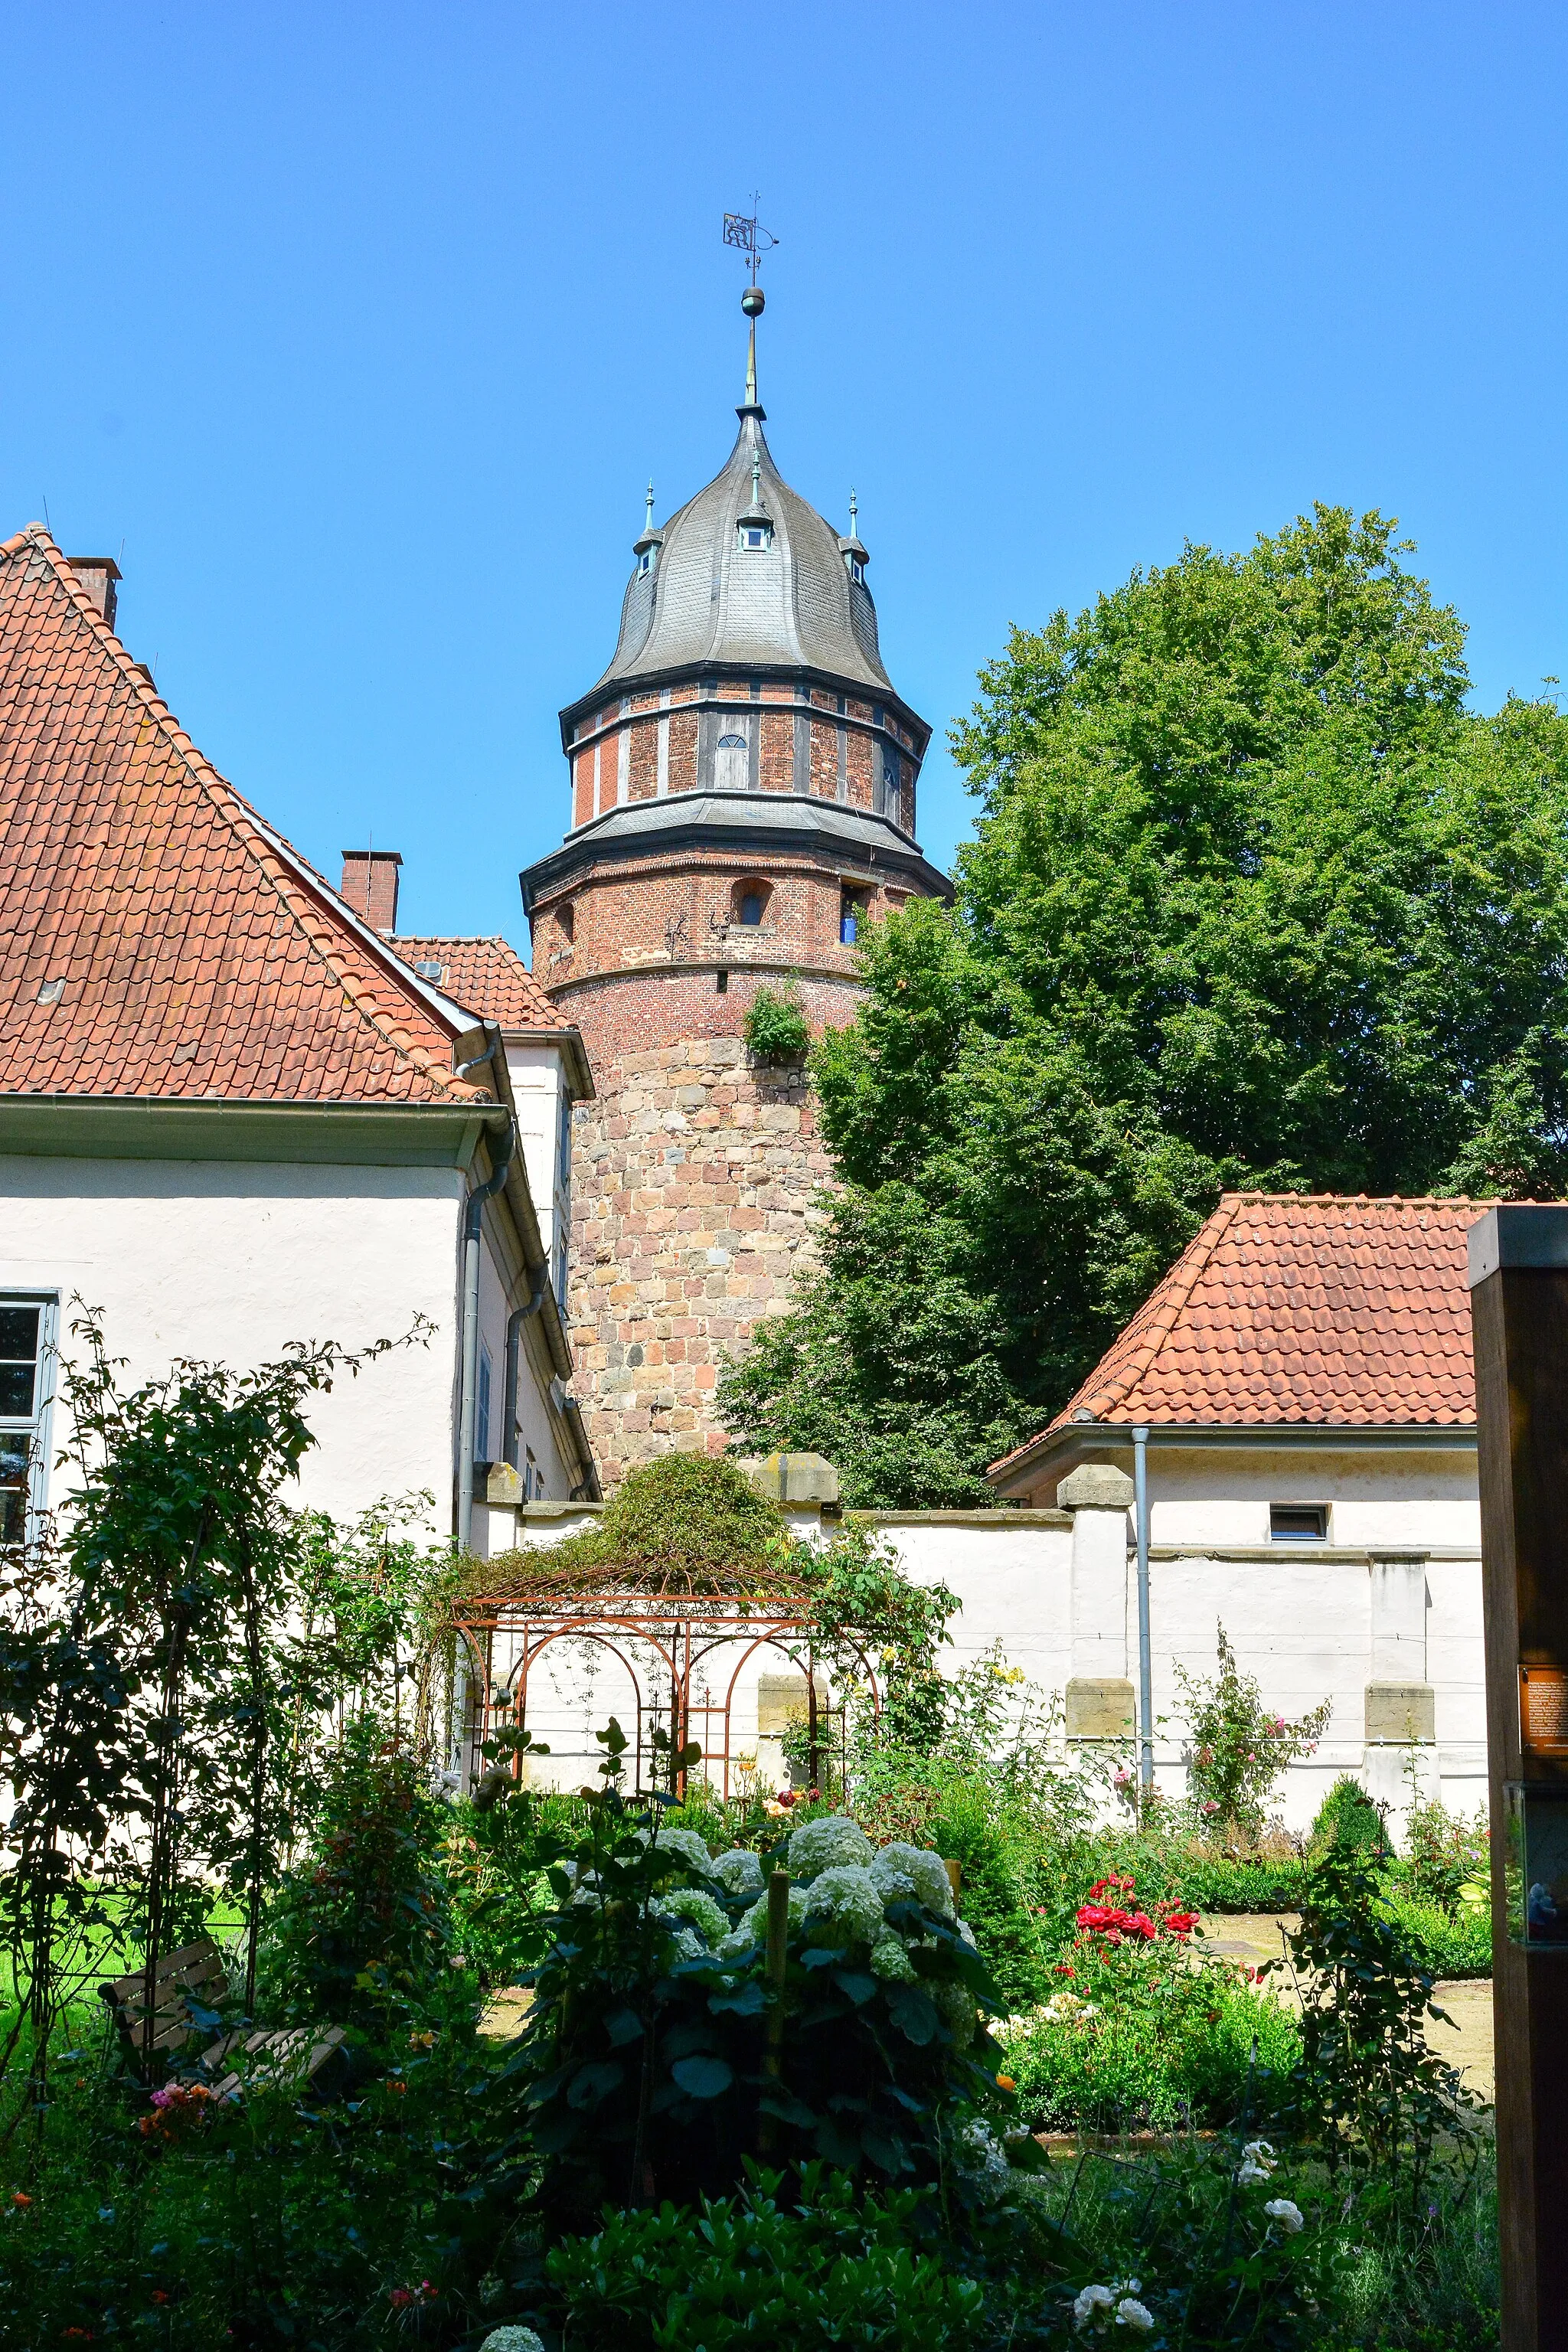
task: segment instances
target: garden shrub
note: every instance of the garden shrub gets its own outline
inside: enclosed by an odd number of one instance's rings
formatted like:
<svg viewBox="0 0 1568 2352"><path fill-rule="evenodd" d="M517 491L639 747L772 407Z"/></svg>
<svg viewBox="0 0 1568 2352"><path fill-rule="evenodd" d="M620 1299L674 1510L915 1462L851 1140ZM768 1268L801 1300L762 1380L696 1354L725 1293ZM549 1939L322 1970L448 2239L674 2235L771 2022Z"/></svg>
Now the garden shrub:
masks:
<svg viewBox="0 0 1568 2352"><path fill-rule="evenodd" d="M751 2352L756 2347L850 2344L877 2352L955 2352L980 2340L983 2291L935 2253L915 2250L921 2200L915 2191L868 2194L850 2179L808 2164L784 2206L781 2174L748 2168L748 2184L739 2196L683 2211L666 2202L658 2210L607 2214L598 2233L554 2247L544 2262L565 2338L581 2352L652 2352L657 2347L700 2346L709 2352Z"/></svg>
<svg viewBox="0 0 1568 2352"><path fill-rule="evenodd" d="M1458 1906L1454 1911L1422 1900L1394 1880L1384 1880L1380 1903L1412 1958L1433 1979L1489 1978L1492 1972L1492 1933L1489 1903L1484 1906Z"/></svg>
<svg viewBox="0 0 1568 2352"><path fill-rule="evenodd" d="M1389 1846L1384 1814L1354 1776L1342 1775L1331 1787L1313 1822L1310 1839L1310 1850L1317 1855L1333 1844L1372 1855L1381 1853Z"/></svg>
<svg viewBox="0 0 1568 2352"><path fill-rule="evenodd" d="M455 2021L471 1988L458 1982L449 1888L437 1862L448 1822L444 1808L429 1794L425 1769L373 1718L349 1724L340 1748L323 1752L318 1819L312 1844L300 1864L286 1874L268 1909L260 1958L258 2012L282 2022L334 2022L359 2029L379 2042L405 2020L422 2020L431 2009Z"/></svg>
<svg viewBox="0 0 1568 2352"><path fill-rule="evenodd" d="M1438 2141L1463 2140L1474 2102L1454 2068L1427 2047L1422 2026L1432 2003L1434 1978L1364 1852L1336 1839L1326 1845L1312 1869L1299 1929L1290 1938L1289 1965L1301 2000L1301 2056L1281 2111L1293 2130L1316 2144L1331 2170L1372 2173L1385 2192L1414 2213Z"/></svg>
<svg viewBox="0 0 1568 2352"><path fill-rule="evenodd" d="M1448 1911L1471 1910L1489 1911L1490 1896L1489 1829L1485 1807L1469 1819L1451 1812L1438 1801L1417 1801L1411 1805L1405 1827L1403 1856L1398 1865L1399 1875L1417 1900Z"/></svg>
<svg viewBox="0 0 1568 2352"><path fill-rule="evenodd" d="M1188 1808L1194 1822L1207 1834L1247 1848L1255 1844L1263 1827L1268 1799L1288 1766L1313 1751L1332 1711L1330 1700L1293 1723L1265 1706L1256 1677L1241 1673L1222 1623L1217 1626L1218 1673L1211 1679L1194 1676L1179 1664L1174 1671L1183 1691L1190 1738L1188 1759Z"/></svg>
<svg viewBox="0 0 1568 2352"><path fill-rule="evenodd" d="M998 2005L984 1966L953 1910L946 1868L936 1854L897 1844L876 1851L853 1821L828 1816L806 1821L767 1857L747 1849L715 1858L673 1809L630 1810L612 1784L594 1804L592 1829L551 1871L558 1908L541 1924L534 2003L508 2072L522 2099L529 2148L545 2160L539 2199L557 2220L668 2193L680 2200L732 2190L748 2154L828 2162L846 2170L922 2181L958 2176L953 2137L980 2105L996 2104L996 2053L978 2013ZM776 1859L790 1874L786 1962L776 2042L771 2042L764 1873Z"/></svg>

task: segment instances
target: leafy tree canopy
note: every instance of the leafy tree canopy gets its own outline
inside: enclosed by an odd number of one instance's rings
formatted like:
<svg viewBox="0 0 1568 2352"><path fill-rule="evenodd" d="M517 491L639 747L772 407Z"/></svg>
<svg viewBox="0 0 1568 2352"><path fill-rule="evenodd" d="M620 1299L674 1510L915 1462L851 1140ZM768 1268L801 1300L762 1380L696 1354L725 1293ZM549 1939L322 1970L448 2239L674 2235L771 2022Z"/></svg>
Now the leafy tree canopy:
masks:
<svg viewBox="0 0 1568 2352"><path fill-rule="evenodd" d="M721 1402L743 1444L816 1449L840 1464L852 1504L949 1505L984 1496L984 1466L1056 1412L1226 1189L1552 1195L1568 1174L1568 723L1552 702L1512 699L1489 718L1468 709L1463 625L1399 560L1410 551L1383 517L1322 507L1241 555L1198 547L1037 632L1016 629L952 741L981 808L975 838L960 853L953 907L912 901L866 940L861 1013L815 1049L824 1124L840 1177L820 1271L724 1379Z"/></svg>

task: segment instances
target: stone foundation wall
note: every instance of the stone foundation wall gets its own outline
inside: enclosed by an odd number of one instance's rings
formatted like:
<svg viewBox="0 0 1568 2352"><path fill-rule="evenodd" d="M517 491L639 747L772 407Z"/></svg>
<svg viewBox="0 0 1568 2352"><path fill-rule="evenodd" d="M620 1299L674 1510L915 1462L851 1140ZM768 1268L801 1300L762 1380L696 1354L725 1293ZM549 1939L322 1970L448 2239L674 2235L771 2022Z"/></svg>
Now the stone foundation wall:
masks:
<svg viewBox="0 0 1568 2352"><path fill-rule="evenodd" d="M812 1198L831 1174L804 1066L766 1069L751 1064L740 1032L757 980L736 971L727 994L716 994L712 973L674 971L605 982L572 995L595 1076L597 1097L577 1107L574 1125L571 1335L577 1365L576 1386L603 1481L612 1486L633 1465L669 1447L719 1453L728 1441L713 1410L717 1379L726 1355L742 1349L760 1318L781 1307L811 1255L823 1215ZM851 1018L857 992L847 984L806 982L801 992L814 1027Z"/></svg>

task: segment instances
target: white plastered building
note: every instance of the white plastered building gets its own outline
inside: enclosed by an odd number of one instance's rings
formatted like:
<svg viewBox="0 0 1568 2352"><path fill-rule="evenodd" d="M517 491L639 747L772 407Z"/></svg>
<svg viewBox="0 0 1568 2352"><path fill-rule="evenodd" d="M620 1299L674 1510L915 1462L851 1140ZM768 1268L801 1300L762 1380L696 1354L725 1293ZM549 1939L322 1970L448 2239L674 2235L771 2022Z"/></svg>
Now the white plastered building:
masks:
<svg viewBox="0 0 1568 2352"><path fill-rule="evenodd" d="M555 1272L561 1205L549 1179L572 1098L591 1089L579 1042L528 1001L529 975L470 963L445 986L413 966L367 901L356 911L211 767L114 633L116 566L66 559L36 524L0 548L0 1541L16 1540L68 1493L58 1364L76 1347L71 1323L90 1310L130 1381L157 1377L184 1357L247 1369L298 1341L404 1341L316 1401L299 1498L345 1519L385 1498L428 1492L437 1533L461 1532L474 1481L464 1459L525 1462L537 1496L596 1496L595 1466L574 1403Z"/></svg>

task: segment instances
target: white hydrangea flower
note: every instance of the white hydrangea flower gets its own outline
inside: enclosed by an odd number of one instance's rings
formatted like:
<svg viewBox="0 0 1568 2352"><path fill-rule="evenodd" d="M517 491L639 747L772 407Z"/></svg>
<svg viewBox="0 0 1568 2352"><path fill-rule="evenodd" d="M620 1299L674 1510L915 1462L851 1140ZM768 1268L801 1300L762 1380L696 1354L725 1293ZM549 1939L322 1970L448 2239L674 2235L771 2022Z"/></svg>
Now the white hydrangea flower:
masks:
<svg viewBox="0 0 1568 2352"><path fill-rule="evenodd" d="M717 1957L725 1960L736 1959L752 1948L756 1939L743 1928L740 1927L725 1935L716 1947Z"/></svg>
<svg viewBox="0 0 1568 2352"><path fill-rule="evenodd" d="M956 1929L961 1939L973 1949L977 1949L977 1941L973 1929L967 1921L960 1918L955 1921Z"/></svg>
<svg viewBox="0 0 1568 2352"><path fill-rule="evenodd" d="M869 1962L872 1973L885 1981L901 1983L919 1982L918 1975L903 1945L895 1934L884 1934L872 1947Z"/></svg>
<svg viewBox="0 0 1568 2352"><path fill-rule="evenodd" d="M1152 2332L1155 2324L1152 2314L1142 2303L1131 2295L1121 2298L1116 2310L1116 2324L1140 2333Z"/></svg>
<svg viewBox="0 0 1568 2352"><path fill-rule="evenodd" d="M925 1988L958 2047L965 2047L973 2037L977 2021L976 2006L973 1998L960 1983L951 1979L936 1979L926 1982Z"/></svg>
<svg viewBox="0 0 1568 2352"><path fill-rule="evenodd" d="M1114 2308L1116 2299L1110 2288L1102 2284L1090 2284L1082 2289L1075 2299L1073 2308L1075 2326L1080 2330L1089 2324L1096 2313L1101 2310L1109 2312Z"/></svg>
<svg viewBox="0 0 1568 2352"><path fill-rule="evenodd" d="M637 1832L641 1843L654 1844L660 1854L676 1859L705 1876L711 1874L711 1857L706 1842L697 1832L661 1821L653 1835L646 1831Z"/></svg>
<svg viewBox="0 0 1568 2352"><path fill-rule="evenodd" d="M754 1897L763 1891L763 1875L760 1855L749 1849L734 1849L713 1859L710 1865L710 1874L733 1897Z"/></svg>
<svg viewBox="0 0 1568 2352"><path fill-rule="evenodd" d="M649 1910L663 1916L681 1919L699 1930L710 1945L715 1945L727 1936L731 1922L715 1899L698 1888L682 1888L651 1901Z"/></svg>
<svg viewBox="0 0 1568 2352"><path fill-rule="evenodd" d="M748 1941L765 1941L768 1928L768 1898L765 1892L742 1916L738 1931L744 1933ZM788 1895L788 1925L793 1929L804 1925L807 1889L792 1884Z"/></svg>
<svg viewBox="0 0 1568 2352"><path fill-rule="evenodd" d="M943 1919L952 1919L954 1912L952 1885L943 1859L934 1852L894 1841L879 1850L871 1866L886 1902L913 1896Z"/></svg>
<svg viewBox="0 0 1568 2352"><path fill-rule="evenodd" d="M875 1849L858 1823L844 1816L827 1816L803 1823L790 1834L788 1848L789 1868L793 1878L809 1883L828 1868L849 1866L864 1868L870 1864Z"/></svg>
<svg viewBox="0 0 1568 2352"><path fill-rule="evenodd" d="M806 1890L805 1913L807 1919L825 1918L851 1943L874 1945L884 1938L886 1931L881 1895L870 1871L861 1866L843 1865L827 1868L819 1874Z"/></svg>
<svg viewBox="0 0 1568 2352"><path fill-rule="evenodd" d="M1286 2198L1268 2200L1263 2207L1264 2214L1279 2223L1287 2235L1299 2233L1304 2227L1304 2218L1295 2203Z"/></svg>
<svg viewBox="0 0 1568 2352"><path fill-rule="evenodd" d="M483 2340L479 2352L546 2352L542 2340L532 2328L521 2325L510 2325L492 2330Z"/></svg>
<svg viewBox="0 0 1568 2352"><path fill-rule="evenodd" d="M1004 2147L988 2126L978 2118L965 2126L956 2137L954 2149L956 2167L984 2203L994 2203L1007 2192L1011 2185L1011 2170Z"/></svg>

